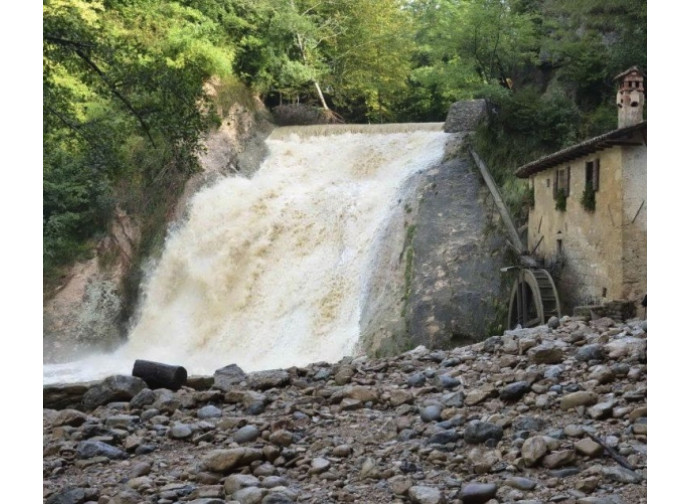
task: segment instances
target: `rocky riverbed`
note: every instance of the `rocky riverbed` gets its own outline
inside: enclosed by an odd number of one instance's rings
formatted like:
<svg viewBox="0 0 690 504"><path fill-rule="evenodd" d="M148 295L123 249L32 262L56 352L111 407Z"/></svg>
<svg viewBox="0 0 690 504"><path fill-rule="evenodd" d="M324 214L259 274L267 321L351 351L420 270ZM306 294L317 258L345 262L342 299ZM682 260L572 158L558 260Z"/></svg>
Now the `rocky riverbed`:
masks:
<svg viewBox="0 0 690 504"><path fill-rule="evenodd" d="M593 321L565 317L538 328L510 331L477 344L443 351L418 348L390 359L350 358L335 364L315 363L306 367L248 373L231 364L211 377L192 377L181 390L149 389L140 378L122 376L87 385L54 386L44 389L44 502L51 504L225 503L260 504L319 503L494 503L633 504L646 502L647 381L646 358L646 321L632 320L622 324L606 318Z"/></svg>

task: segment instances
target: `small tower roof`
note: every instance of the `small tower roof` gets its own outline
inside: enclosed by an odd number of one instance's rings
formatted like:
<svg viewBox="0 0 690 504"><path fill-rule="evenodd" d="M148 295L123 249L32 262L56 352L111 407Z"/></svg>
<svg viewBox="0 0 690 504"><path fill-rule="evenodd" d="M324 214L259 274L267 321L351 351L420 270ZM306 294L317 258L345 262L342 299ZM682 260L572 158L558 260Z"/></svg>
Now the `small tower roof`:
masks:
<svg viewBox="0 0 690 504"><path fill-rule="evenodd" d="M632 66L614 77L614 80L617 81L632 72L635 71L642 75L642 77L646 78L646 74L637 66Z"/></svg>

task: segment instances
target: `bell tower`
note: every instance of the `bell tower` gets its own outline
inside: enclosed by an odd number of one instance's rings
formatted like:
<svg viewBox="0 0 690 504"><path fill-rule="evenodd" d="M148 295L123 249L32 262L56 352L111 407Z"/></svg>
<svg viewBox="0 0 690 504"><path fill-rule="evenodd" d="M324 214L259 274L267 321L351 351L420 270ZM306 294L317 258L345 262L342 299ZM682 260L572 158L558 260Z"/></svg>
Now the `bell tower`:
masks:
<svg viewBox="0 0 690 504"><path fill-rule="evenodd" d="M638 67L634 66L614 77L618 84L617 99L618 115L618 129L643 122L643 112L645 101L645 94L644 81L646 76Z"/></svg>

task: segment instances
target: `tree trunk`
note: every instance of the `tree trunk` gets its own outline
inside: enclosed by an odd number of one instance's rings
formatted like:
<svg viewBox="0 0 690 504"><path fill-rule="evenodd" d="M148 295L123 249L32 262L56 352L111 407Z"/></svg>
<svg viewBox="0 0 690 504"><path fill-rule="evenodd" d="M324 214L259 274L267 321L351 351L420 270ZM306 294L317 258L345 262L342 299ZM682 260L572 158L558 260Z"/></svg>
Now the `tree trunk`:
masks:
<svg viewBox="0 0 690 504"><path fill-rule="evenodd" d="M143 360L136 360L133 368L132 375L143 379L151 389L162 388L167 388L173 390L178 390L182 385L186 384L187 378L187 372L184 367Z"/></svg>

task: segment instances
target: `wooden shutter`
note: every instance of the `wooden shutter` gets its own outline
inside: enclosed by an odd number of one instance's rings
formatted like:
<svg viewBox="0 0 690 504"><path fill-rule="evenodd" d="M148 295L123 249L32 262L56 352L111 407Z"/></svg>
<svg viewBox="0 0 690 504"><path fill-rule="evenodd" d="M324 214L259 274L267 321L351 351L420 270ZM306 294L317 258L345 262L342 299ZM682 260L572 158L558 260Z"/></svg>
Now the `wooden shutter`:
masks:
<svg viewBox="0 0 690 504"><path fill-rule="evenodd" d="M596 158L594 162L592 177L592 186L594 191L597 191L599 189L599 185L600 163L600 159Z"/></svg>
<svg viewBox="0 0 690 504"><path fill-rule="evenodd" d="M559 173L557 169L556 169L554 173L553 193L553 198L556 199L557 197L558 191Z"/></svg>
<svg viewBox="0 0 690 504"><path fill-rule="evenodd" d="M567 198L570 194L570 167L569 165L566 169L565 178L566 178L565 183L565 194Z"/></svg>

